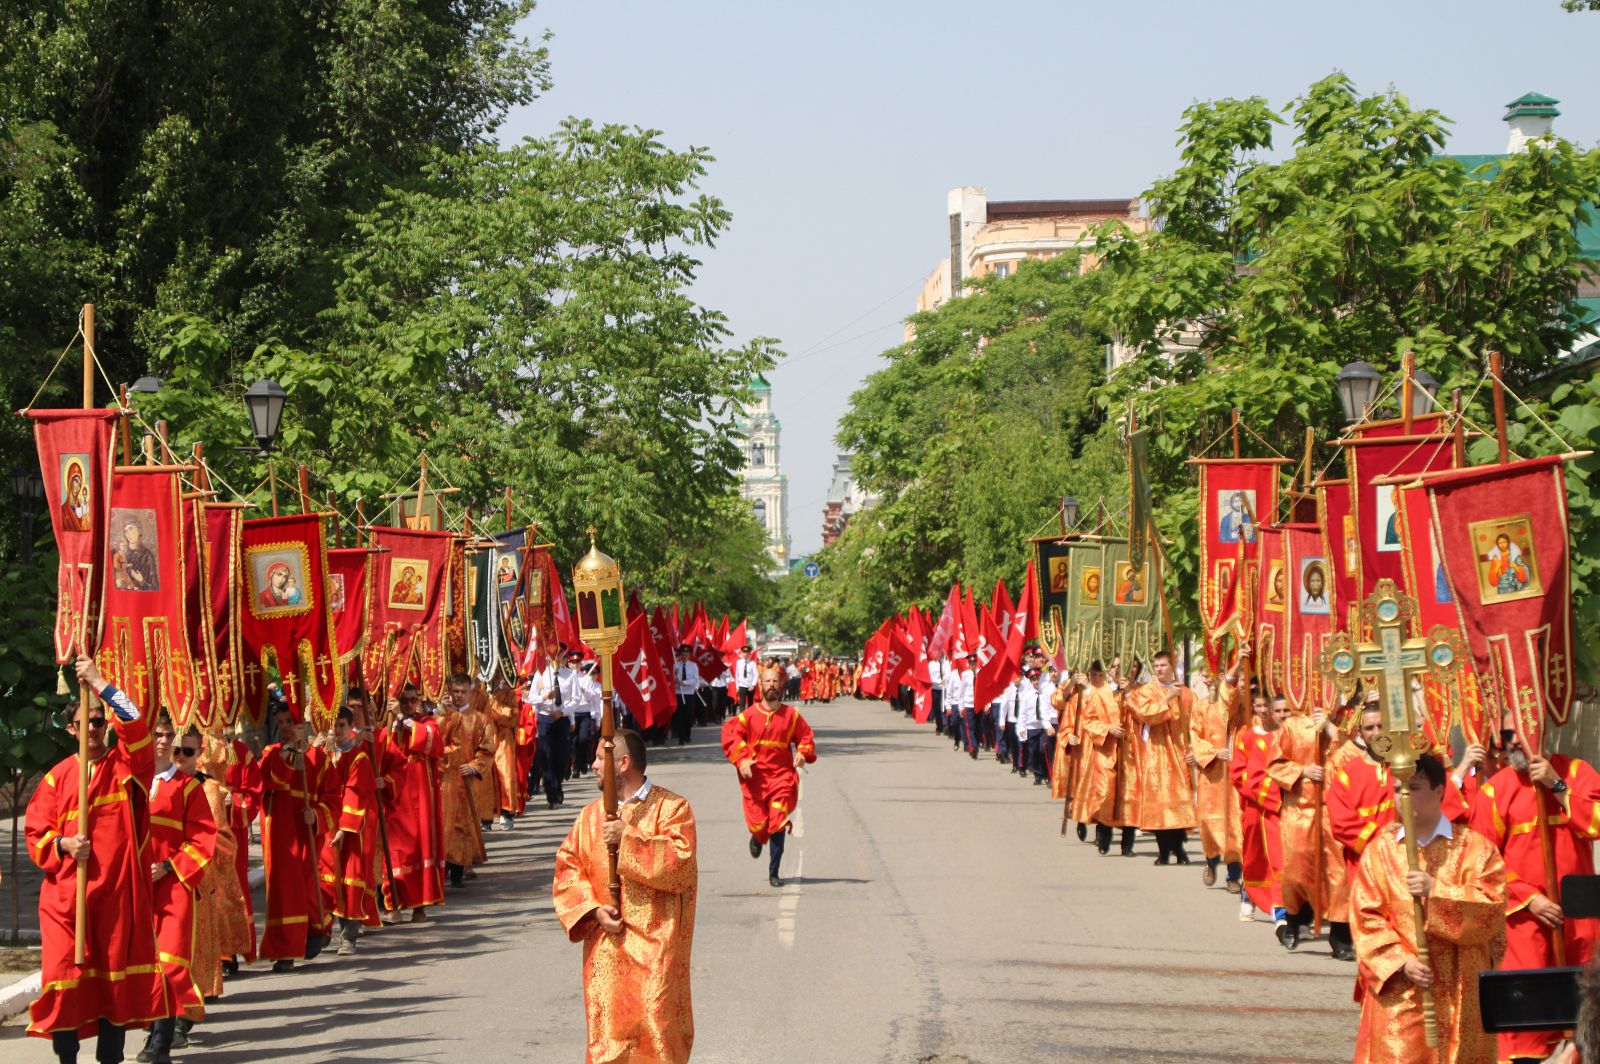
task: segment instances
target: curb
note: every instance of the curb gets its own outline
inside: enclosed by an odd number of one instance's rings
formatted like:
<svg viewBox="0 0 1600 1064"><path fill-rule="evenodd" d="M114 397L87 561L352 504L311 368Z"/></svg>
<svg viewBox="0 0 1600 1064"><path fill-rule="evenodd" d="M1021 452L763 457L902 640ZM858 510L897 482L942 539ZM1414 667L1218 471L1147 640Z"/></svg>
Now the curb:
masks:
<svg viewBox="0 0 1600 1064"><path fill-rule="evenodd" d="M39 995L42 985L42 974L36 970L18 981L6 986L0 987L0 1022L6 1021L24 1011L35 997ZM265 879L264 868L253 868L249 874L249 881L252 889L261 886Z"/></svg>

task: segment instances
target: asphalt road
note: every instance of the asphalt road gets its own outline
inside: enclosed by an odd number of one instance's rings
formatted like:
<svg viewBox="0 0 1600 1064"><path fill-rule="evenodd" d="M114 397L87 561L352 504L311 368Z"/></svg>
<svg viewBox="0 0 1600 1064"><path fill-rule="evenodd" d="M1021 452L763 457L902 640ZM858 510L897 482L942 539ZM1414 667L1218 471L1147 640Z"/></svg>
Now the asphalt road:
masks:
<svg viewBox="0 0 1600 1064"><path fill-rule="evenodd" d="M734 776L707 729L689 747L652 750L651 778L689 798L698 817L701 881L693 968L697 1062L732 1064L1072 1061L1335 1062L1351 1060L1358 1015L1351 999L1354 966L1333 961L1321 942L1285 954L1266 923L1240 924L1236 899L1201 884L1199 868L1153 868L1154 840L1141 840L1137 859L1098 856L1092 847L1058 835L1060 806L989 759L969 760L932 733L877 703L843 701L803 710L818 732L819 761L803 776L797 835L789 844L781 890L766 883L766 862L749 858ZM363 939L356 958L321 958L283 976L259 966L233 980L181 1059L226 1064L261 1061L582 1061L585 1049L579 947L566 942L549 903L552 859L579 806L532 809L514 832L489 836L491 862L428 923L383 930ZM52 1061L48 1043L23 1037L19 1019L0 1029L0 1057L10 1062ZM568 797L587 799L593 782L574 783Z"/></svg>

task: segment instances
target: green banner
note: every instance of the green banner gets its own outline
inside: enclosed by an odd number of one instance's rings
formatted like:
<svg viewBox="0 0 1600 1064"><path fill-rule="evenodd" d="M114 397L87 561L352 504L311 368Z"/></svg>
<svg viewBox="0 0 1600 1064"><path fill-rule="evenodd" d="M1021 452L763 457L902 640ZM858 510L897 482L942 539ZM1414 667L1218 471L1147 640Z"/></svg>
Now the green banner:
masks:
<svg viewBox="0 0 1600 1064"><path fill-rule="evenodd" d="M1128 544L1124 541L1111 541L1106 544L1104 563L1105 572L1104 585L1107 591L1101 635L1100 653L1108 665L1114 659L1120 659L1125 675L1134 660L1146 665L1165 642L1160 590L1157 584L1159 569L1154 557L1146 551L1142 564L1135 565L1129 559Z"/></svg>
<svg viewBox="0 0 1600 1064"><path fill-rule="evenodd" d="M494 550L480 550L467 555L468 642L476 678L487 685L495 686L498 679L500 642L498 604L494 589Z"/></svg>
<svg viewBox="0 0 1600 1064"><path fill-rule="evenodd" d="M1096 539L1069 542L1069 575L1067 607L1065 613L1067 624L1065 655L1068 667L1079 670L1086 669L1091 661L1101 656L1102 623L1105 602L1108 592L1104 561L1105 541Z"/></svg>
<svg viewBox="0 0 1600 1064"><path fill-rule="evenodd" d="M1038 597L1035 606L1039 620L1040 644L1046 655L1059 665L1065 661L1065 647L1071 577L1070 542L1063 540L1042 540L1034 542Z"/></svg>

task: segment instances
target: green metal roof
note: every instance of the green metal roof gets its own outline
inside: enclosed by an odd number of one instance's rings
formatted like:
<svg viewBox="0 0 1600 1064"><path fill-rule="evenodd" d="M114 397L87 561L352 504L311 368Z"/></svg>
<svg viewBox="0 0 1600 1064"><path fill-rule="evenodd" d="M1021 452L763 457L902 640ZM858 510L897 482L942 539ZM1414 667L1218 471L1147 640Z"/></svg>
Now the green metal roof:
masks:
<svg viewBox="0 0 1600 1064"><path fill-rule="evenodd" d="M1524 116L1558 117L1560 113L1556 106L1560 102L1553 98L1533 92L1529 92L1507 104L1506 119Z"/></svg>
<svg viewBox="0 0 1600 1064"><path fill-rule="evenodd" d="M771 392L771 383L762 375L758 374L750 386L751 391Z"/></svg>

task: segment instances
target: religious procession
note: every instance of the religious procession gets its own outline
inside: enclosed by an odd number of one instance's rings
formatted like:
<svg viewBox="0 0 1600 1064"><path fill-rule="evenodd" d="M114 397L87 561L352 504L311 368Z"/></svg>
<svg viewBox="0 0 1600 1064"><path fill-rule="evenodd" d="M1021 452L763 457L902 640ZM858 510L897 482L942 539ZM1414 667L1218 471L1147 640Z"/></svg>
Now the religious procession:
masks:
<svg viewBox="0 0 1600 1064"><path fill-rule="evenodd" d="M1585 78L1600 2L1327 9L1171 8L1131 30L1125 4L1024 2L1001 10L495 0L453 5L245 2L229 6L30 5L0 14L0 370L14 416L0 419L13 503L0 526L0 1061L584 1061L588 1064L976 1064L1179 1060L1311 1064L1579 1064L1600 1046L1600 114ZM1247 58L1131 65L1141 55Z"/></svg>

